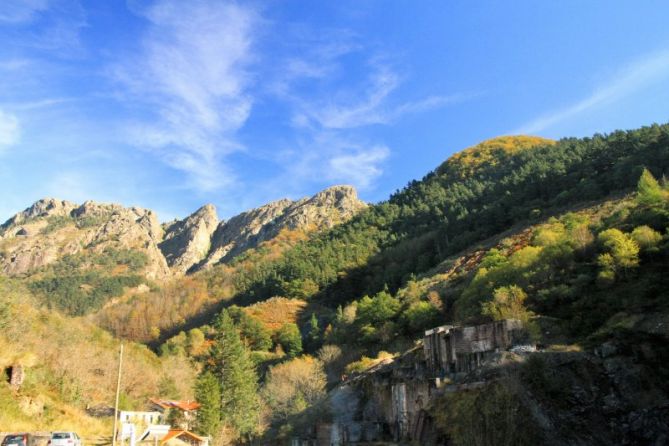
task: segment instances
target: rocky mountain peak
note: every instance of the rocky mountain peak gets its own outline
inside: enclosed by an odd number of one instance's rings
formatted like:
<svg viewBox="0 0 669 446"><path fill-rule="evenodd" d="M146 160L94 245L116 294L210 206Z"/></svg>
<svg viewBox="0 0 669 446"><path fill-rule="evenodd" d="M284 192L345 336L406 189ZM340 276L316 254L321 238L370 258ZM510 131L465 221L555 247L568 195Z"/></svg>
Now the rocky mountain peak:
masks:
<svg viewBox="0 0 669 446"><path fill-rule="evenodd" d="M169 265L176 272L185 273L194 265L202 260L210 250L211 237L218 225L218 219L215 206L208 204L203 206L184 220L172 222L166 226L164 239L159 246Z"/></svg>
<svg viewBox="0 0 669 446"><path fill-rule="evenodd" d="M155 212L139 207L125 207L118 204L87 201L80 205L51 198L39 200L30 207L14 216L0 227L0 271L9 274L29 274L65 256L82 252L101 252L106 249L136 250L145 253L149 261L143 273L150 279L162 278L174 274L183 274L207 265L229 260L241 253L277 236L282 229L310 231L329 228L350 218L368 205L358 199L356 191L352 186L333 186L314 195L296 201L281 199L242 213L226 221L219 221L215 207L210 204L204 205L187 217L161 225Z"/></svg>
<svg viewBox="0 0 669 446"><path fill-rule="evenodd" d="M355 188L346 185L329 187L313 196L295 201L287 199L281 199L242 213L225 222L221 222L212 237L211 248L206 258L198 267L207 266L226 261L241 253L277 236L283 228L292 229L314 230L328 228L347 220L368 205L359 200Z"/></svg>
<svg viewBox="0 0 669 446"><path fill-rule="evenodd" d="M0 228L4 229L9 227L23 224L38 217L63 216L68 216L77 205L68 201L51 198L45 198L37 201L23 211L16 214L6 221Z"/></svg>

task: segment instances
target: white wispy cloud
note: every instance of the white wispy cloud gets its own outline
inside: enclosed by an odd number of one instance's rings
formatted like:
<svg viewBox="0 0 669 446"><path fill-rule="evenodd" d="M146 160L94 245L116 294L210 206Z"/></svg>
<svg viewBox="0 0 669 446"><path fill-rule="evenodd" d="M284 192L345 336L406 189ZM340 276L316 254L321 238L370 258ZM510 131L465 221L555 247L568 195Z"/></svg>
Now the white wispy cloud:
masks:
<svg viewBox="0 0 669 446"><path fill-rule="evenodd" d="M352 184L362 190L371 189L376 181L383 175L385 164L391 154L391 148L382 141L368 135L364 129L374 125L390 125L408 115L427 111L472 98L473 94L435 95L416 99L404 100L399 99L399 90L404 80L388 59L368 54L347 35L336 46L328 45L325 50L314 49L301 59L290 59L283 84L282 96L291 106L291 124L299 137L297 144L290 150L281 155L288 163L286 178L282 184L326 181ZM363 57L363 68L367 70L367 76L360 81L346 75L342 59L354 52ZM322 84L325 88L303 89L304 79Z"/></svg>
<svg viewBox="0 0 669 446"><path fill-rule="evenodd" d="M669 76L669 51L663 51L650 54L621 70L614 76L595 89L592 93L583 99L571 105L545 114L519 127L512 133L535 133L540 132L562 122L576 118L584 113L616 102L636 92L649 84L665 79Z"/></svg>
<svg viewBox="0 0 669 446"><path fill-rule="evenodd" d="M48 9L49 0L6 0L0 3L0 22L3 22L13 24L19 24L32 21L39 13Z"/></svg>
<svg viewBox="0 0 669 446"><path fill-rule="evenodd" d="M383 145L378 145L365 148L361 148L355 149L346 154L336 155L329 159L327 173L328 178L337 182L345 182L354 184L361 189L366 189L383 174L382 166L390 154L390 149Z"/></svg>
<svg viewBox="0 0 669 446"><path fill-rule="evenodd" d="M325 102L321 100L309 101L298 101L299 106L293 118L293 123L298 126L307 126L313 121L323 128L332 129L346 129L381 124L390 124L408 114L419 113L434 109L470 98L472 94L438 95L433 95L426 98L405 102L392 101L391 96L401 84L401 77L388 66L380 64L373 64L373 69L366 84L355 91L342 95L348 98L337 103L336 97Z"/></svg>
<svg viewBox="0 0 669 446"><path fill-rule="evenodd" d="M14 115L0 110L0 153L9 147L14 145L19 142L21 132L18 118Z"/></svg>
<svg viewBox="0 0 669 446"><path fill-rule="evenodd" d="M79 0L8 0L0 2L0 23L10 27L32 26L31 32L21 34L19 38L11 35L3 36L5 46L16 43L20 46L49 52L50 56L68 57L81 55L83 50L80 38L81 30L87 26L86 13Z"/></svg>
<svg viewBox="0 0 669 446"><path fill-rule="evenodd" d="M158 2L144 14L150 23L150 28L144 38L141 53L115 69L115 75L132 93L129 100L154 108L158 124L136 123L129 126L129 135L134 143L153 149L170 165L189 174L195 187L202 190L213 190L223 187L232 180L222 161L222 157L242 147L235 139L235 132L244 125L250 113L253 101L249 88L252 83L252 77L248 70L253 59L252 48L258 18L253 10L235 3L203 0L189 1L164 0Z"/></svg>

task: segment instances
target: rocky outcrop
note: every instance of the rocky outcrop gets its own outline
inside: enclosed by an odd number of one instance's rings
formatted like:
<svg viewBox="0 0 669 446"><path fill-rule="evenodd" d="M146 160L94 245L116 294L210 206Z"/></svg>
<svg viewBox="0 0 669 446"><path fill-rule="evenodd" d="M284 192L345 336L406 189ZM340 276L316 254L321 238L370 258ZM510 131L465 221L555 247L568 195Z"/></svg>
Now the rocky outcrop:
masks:
<svg viewBox="0 0 669 446"><path fill-rule="evenodd" d="M41 199L0 226L0 273L11 275L28 275L66 256L83 252L99 253L108 248L137 250L146 254L148 261L143 273L148 279L160 279L176 274L183 274L203 266L225 261L274 237L284 228L309 231L329 228L350 218L366 206L357 196L355 189L349 186L334 186L311 197L293 201L286 199L277 201L238 215L225 222L219 222L214 205L207 204L188 217L161 226L155 213L147 209L88 201L80 205L56 199Z"/></svg>
<svg viewBox="0 0 669 446"><path fill-rule="evenodd" d="M104 204L88 201L79 206L69 202L44 198L10 219L2 226L3 232L0 241L0 272L9 275L27 275L65 256L84 252L99 253L108 248L137 250L146 254L148 261L143 273L147 278L154 279L168 276L170 272L165 259L156 245L162 240L163 232L156 215L153 211L136 207L126 208L116 204Z"/></svg>
<svg viewBox="0 0 669 446"><path fill-rule="evenodd" d="M295 201L285 199L273 202L256 209L251 210L238 215L225 222L221 222L213 235L210 252L200 266L207 266L227 261L243 252L277 236L282 229L320 230L330 228L349 219L368 205L358 199L356 190L350 186L333 186L309 198L305 198Z"/></svg>
<svg viewBox="0 0 669 446"><path fill-rule="evenodd" d="M218 225L218 219L215 208L212 204L207 204L185 219L173 221L165 226L165 236L159 247L173 271L184 273L204 258L210 250L211 238Z"/></svg>

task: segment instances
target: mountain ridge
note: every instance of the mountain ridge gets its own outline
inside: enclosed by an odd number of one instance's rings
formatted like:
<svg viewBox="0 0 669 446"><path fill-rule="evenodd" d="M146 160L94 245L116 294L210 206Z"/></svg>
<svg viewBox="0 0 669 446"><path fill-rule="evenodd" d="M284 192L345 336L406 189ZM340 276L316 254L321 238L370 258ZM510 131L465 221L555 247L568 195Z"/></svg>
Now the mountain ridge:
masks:
<svg viewBox="0 0 669 446"><path fill-rule="evenodd" d="M65 256L78 254L89 249L98 252L110 246L141 251L149 257L144 275L151 280L160 279L191 272L193 268L202 269L223 261L227 261L253 247L276 236L283 228L311 230L325 229L348 219L368 205L357 198L357 191L351 186L332 186L312 196L295 200L281 199L241 213L226 221L218 219L214 205L206 204L185 218L162 224L154 211L134 206L127 207L114 203L100 203L88 200L81 204L53 198L44 198L12 216L0 226L0 270L9 275L24 275L33 273Z"/></svg>

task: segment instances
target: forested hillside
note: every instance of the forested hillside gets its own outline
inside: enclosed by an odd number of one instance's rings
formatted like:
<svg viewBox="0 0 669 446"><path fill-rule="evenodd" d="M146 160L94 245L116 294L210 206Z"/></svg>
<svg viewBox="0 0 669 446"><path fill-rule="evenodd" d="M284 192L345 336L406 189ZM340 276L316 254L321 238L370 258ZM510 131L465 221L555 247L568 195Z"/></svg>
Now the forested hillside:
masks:
<svg viewBox="0 0 669 446"><path fill-rule="evenodd" d="M127 390L127 400L137 402L150 393L172 391L183 397L191 391L203 405L196 431L212 435L216 442L259 439L281 443L310 431L317 422L331 423L330 389L378 364L390 364L404 351L414 351L425 330L444 324L475 324L510 318L522 320L533 343L548 350L588 353L614 341L627 364L636 342L657 353L637 356L648 390L640 407L657 418L669 377L660 360L668 326L669 186L663 176L669 171L669 125L655 125L635 130L555 141L525 136L495 138L455 154L421 180L413 181L386 201L364 208L349 220L318 233L306 227L283 228L225 263L162 281L146 281L142 272L147 260L142 253L112 245L61 256L20 277L4 279L3 288L23 297L11 301L2 314L17 314L24 304L31 333L74 321L71 330L94 333L80 348L108 351L114 340L90 321L120 336L148 344L160 357L138 347L136 363L152 377ZM45 375L33 392L47 391L79 410L90 402L109 398L88 389L98 375L81 371L76 385L57 375L68 367L50 357L32 373ZM479 426L470 401L436 401L430 416L436 433L458 444L471 444L476 427L464 433L451 426L451 421ZM549 395L537 393L541 384L526 382L527 372L518 372L523 394L505 388L504 395L527 399L559 418L565 409L554 395L569 398L562 388ZM17 353L20 330L15 322L1 340ZM198 226L188 220L170 225L179 235L195 233ZM89 321L52 314L47 308L84 316ZM544 426L532 431L532 441L552 432ZM178 364L182 375L164 371L167 363ZM620 403L617 415L628 416L633 409ZM8 253L18 244L14 237L2 245ZM59 352L64 347L57 343L44 347ZM26 418L14 405L15 420ZM6 366L17 355L4 355ZM77 222L65 221L70 231Z"/></svg>
<svg viewBox="0 0 669 446"><path fill-rule="evenodd" d="M245 301L261 300L276 295L319 300L333 306L388 288L394 292L413 275L426 271L451 255L478 241L503 231L518 223L535 221L560 209L577 203L600 199L617 192L631 191L645 167L660 178L669 166L669 126L654 125L636 130L584 138L567 138L557 142L525 137L496 139L465 150L419 181L414 181L387 201L371 207L349 222L300 244L286 253L283 258L255 270L254 274L239 280L238 300Z"/></svg>
<svg viewBox="0 0 669 446"><path fill-rule="evenodd" d="M543 345L574 344L576 349L590 348L628 329L640 340L649 335L644 327L667 318L666 268L669 197L663 176L669 167L669 125L656 125L631 131L554 141L525 137L507 137L491 140L455 155L430 174L334 229L293 243L272 255L262 255L263 247L231 262L232 270L213 269L194 278L206 281L209 290L226 290L222 305L246 306L276 296L305 302L299 318L292 317L282 326L270 326L252 313L229 307L201 331L217 346L229 330L237 330L246 347L228 353L216 350L201 352L194 358L205 365L206 376L222 379L222 371L212 366L231 353L243 363L255 362L257 374L246 375L259 383L234 398L261 398L267 410L246 410L256 424L224 417L217 422L237 428L243 436L254 435L267 423L269 438L293 434L321 419L326 390L337 383L342 375L359 372L412 346L426 329L445 323L474 323L513 317L525 322L534 341ZM171 339L163 350L165 354L185 353L193 331ZM664 372L658 370L651 380L660 383Z"/></svg>

